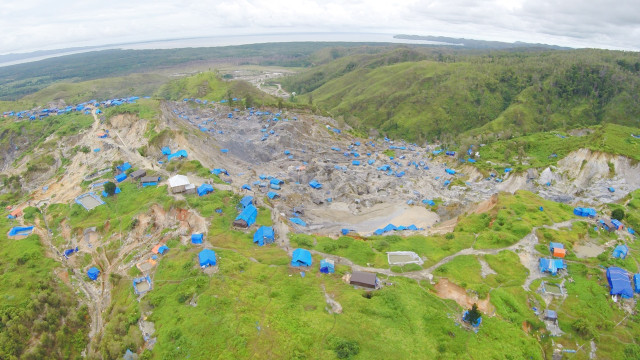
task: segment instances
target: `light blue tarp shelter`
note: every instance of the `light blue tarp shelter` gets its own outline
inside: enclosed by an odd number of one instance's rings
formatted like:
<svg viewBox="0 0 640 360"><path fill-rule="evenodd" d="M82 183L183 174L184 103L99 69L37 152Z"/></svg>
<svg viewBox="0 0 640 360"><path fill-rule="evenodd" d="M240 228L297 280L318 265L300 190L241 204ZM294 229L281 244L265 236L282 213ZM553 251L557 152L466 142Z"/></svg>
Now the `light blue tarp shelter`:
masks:
<svg viewBox="0 0 640 360"><path fill-rule="evenodd" d="M274 242L274 232L272 227L262 226L255 233L253 238L253 242L259 244L257 245L262 246L265 244L269 244Z"/></svg>
<svg viewBox="0 0 640 360"><path fill-rule="evenodd" d="M295 224L305 227L307 226L306 221L305 223L302 219L295 217L291 217L293 218L289 218L290 221Z"/></svg>
<svg viewBox="0 0 640 360"><path fill-rule="evenodd" d="M311 266L312 264L312 258L311 254L308 250L299 248L294 250L292 255L291 266L297 267L302 266Z"/></svg>
<svg viewBox="0 0 640 360"><path fill-rule="evenodd" d="M585 208L578 207L574 208L573 212L576 216L587 217L595 217L596 215L596 210L592 208Z"/></svg>
<svg viewBox="0 0 640 360"><path fill-rule="evenodd" d="M171 154L167 156L167 160L171 161L172 159L177 158L186 158L188 155L186 150L180 150L175 153Z"/></svg>
<svg viewBox="0 0 640 360"><path fill-rule="evenodd" d="M315 189L319 189L322 188L322 184L315 180L313 180L309 182L309 186L310 186Z"/></svg>
<svg viewBox="0 0 640 360"><path fill-rule="evenodd" d="M241 208L246 208L247 206L252 205L253 197L251 196L245 196L241 199L240 204L243 207Z"/></svg>
<svg viewBox="0 0 640 360"><path fill-rule="evenodd" d="M127 174L123 172L123 173L116 175L114 178L118 183L123 181L127 178Z"/></svg>
<svg viewBox="0 0 640 360"><path fill-rule="evenodd" d="M204 249L198 254L199 260L199 264L201 267L214 266L218 263L217 262L216 255L214 251L210 249Z"/></svg>
<svg viewBox="0 0 640 360"><path fill-rule="evenodd" d="M328 259L322 259L320 265L320 272L323 273L327 274L336 272L335 271L335 266L333 261Z"/></svg>
<svg viewBox="0 0 640 360"><path fill-rule="evenodd" d="M165 245L163 245L158 249L158 253L163 255L165 252L169 250L169 247Z"/></svg>
<svg viewBox="0 0 640 360"><path fill-rule="evenodd" d="M625 245L617 245L613 252L613 257L615 258L619 258L623 259L626 258L628 251L628 247Z"/></svg>

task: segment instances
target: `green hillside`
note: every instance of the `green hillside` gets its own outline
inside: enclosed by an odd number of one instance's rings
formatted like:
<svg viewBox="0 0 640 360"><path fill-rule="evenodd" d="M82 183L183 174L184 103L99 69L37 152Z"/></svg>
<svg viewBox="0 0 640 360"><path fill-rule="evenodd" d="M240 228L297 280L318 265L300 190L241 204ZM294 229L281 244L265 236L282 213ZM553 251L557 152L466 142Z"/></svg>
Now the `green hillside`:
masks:
<svg viewBox="0 0 640 360"><path fill-rule="evenodd" d="M283 86L302 95L298 101L312 103L358 128L375 129L386 135L411 140L425 140L442 139L465 132L474 135L485 133L523 134L540 131L598 124L606 122L637 126L640 118L640 99L637 95L640 88L640 63L635 53L598 50L502 52L477 53L465 52L443 54L433 50L411 49L397 49L383 54L347 56L311 69L285 80Z"/></svg>

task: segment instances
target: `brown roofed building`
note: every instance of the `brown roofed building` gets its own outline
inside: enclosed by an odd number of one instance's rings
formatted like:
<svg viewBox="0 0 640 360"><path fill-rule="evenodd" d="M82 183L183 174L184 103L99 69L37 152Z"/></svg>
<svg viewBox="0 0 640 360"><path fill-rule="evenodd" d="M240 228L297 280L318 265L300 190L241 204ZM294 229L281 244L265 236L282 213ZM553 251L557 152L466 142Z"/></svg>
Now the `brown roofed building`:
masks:
<svg viewBox="0 0 640 360"><path fill-rule="evenodd" d="M364 287L374 289L378 287L378 282L377 275L374 273L364 272L358 271L354 271L351 275L350 282L351 285L355 285Z"/></svg>

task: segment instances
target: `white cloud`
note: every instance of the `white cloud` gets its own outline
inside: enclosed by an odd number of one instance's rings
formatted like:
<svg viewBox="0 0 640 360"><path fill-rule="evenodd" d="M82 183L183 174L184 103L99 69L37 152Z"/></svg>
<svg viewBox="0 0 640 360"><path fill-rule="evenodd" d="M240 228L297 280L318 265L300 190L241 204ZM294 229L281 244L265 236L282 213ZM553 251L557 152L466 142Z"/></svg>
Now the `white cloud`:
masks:
<svg viewBox="0 0 640 360"><path fill-rule="evenodd" d="M575 1L527 0L356 0L210 0L188 1L152 0L114 0L106 2L58 0L54 3L43 0L3 0L0 8L0 53L18 52L83 45L96 45L133 41L200 36L231 35L282 32L372 32L454 36L492 40L541 42L565 45L633 49L638 50L639 46L636 40L640 34L640 21L635 0L620 0L613 5L606 0Z"/></svg>

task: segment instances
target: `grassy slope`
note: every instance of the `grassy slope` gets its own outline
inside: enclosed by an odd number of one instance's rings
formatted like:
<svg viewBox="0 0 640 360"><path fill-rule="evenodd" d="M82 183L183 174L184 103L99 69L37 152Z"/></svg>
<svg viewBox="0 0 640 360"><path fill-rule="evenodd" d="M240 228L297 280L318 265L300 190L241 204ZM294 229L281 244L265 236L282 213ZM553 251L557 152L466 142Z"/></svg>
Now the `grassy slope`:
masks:
<svg viewBox="0 0 640 360"><path fill-rule="evenodd" d="M152 95L161 85L167 82L169 78L165 76L157 74L133 74L120 77L112 77L73 83L56 83L35 93L23 97L20 101L31 102L38 104L43 104L60 99L64 99L67 104L76 104L94 99L103 100L122 97L139 96L139 97Z"/></svg>
<svg viewBox="0 0 640 360"><path fill-rule="evenodd" d="M509 52L493 52L489 54L460 53L438 58L434 52L423 51L414 56L400 56L401 49L387 53L371 56L356 55L338 59L333 62L313 68L283 81L286 87L311 98L319 107L345 119L356 127L375 128L386 134L411 140L442 139L467 131L474 136L490 133L524 134L538 131L598 124L602 122L611 122L635 126L640 115L640 102L634 94L640 86L640 68L636 67L637 59L630 53L594 50ZM393 57L398 61L387 61Z"/></svg>
<svg viewBox="0 0 640 360"><path fill-rule="evenodd" d="M57 267L57 263L45 255L45 251L36 234L21 240L9 239L3 235L0 239L0 309L0 358L6 359L69 358L77 358L86 345L88 328L87 313L86 307L80 307L70 289L54 276L53 270ZM0 233L6 234L10 228L17 225L3 216L0 220Z"/></svg>
<svg viewBox="0 0 640 360"><path fill-rule="evenodd" d="M488 161L503 165L495 168L501 172L505 167L514 167L515 171L523 170L531 167L536 168L543 168L555 164L571 152L583 148L607 153L623 155L634 160L640 161L640 139L634 138L630 134L640 134L640 130L634 127L612 124L606 124L601 126L591 127L593 133L582 136L571 136L563 132L547 132L518 137L512 139L495 141L482 148L476 148L481 157L474 166L483 169L495 169ZM524 150L525 158L520 160L520 149ZM550 157L554 152L558 157Z"/></svg>

